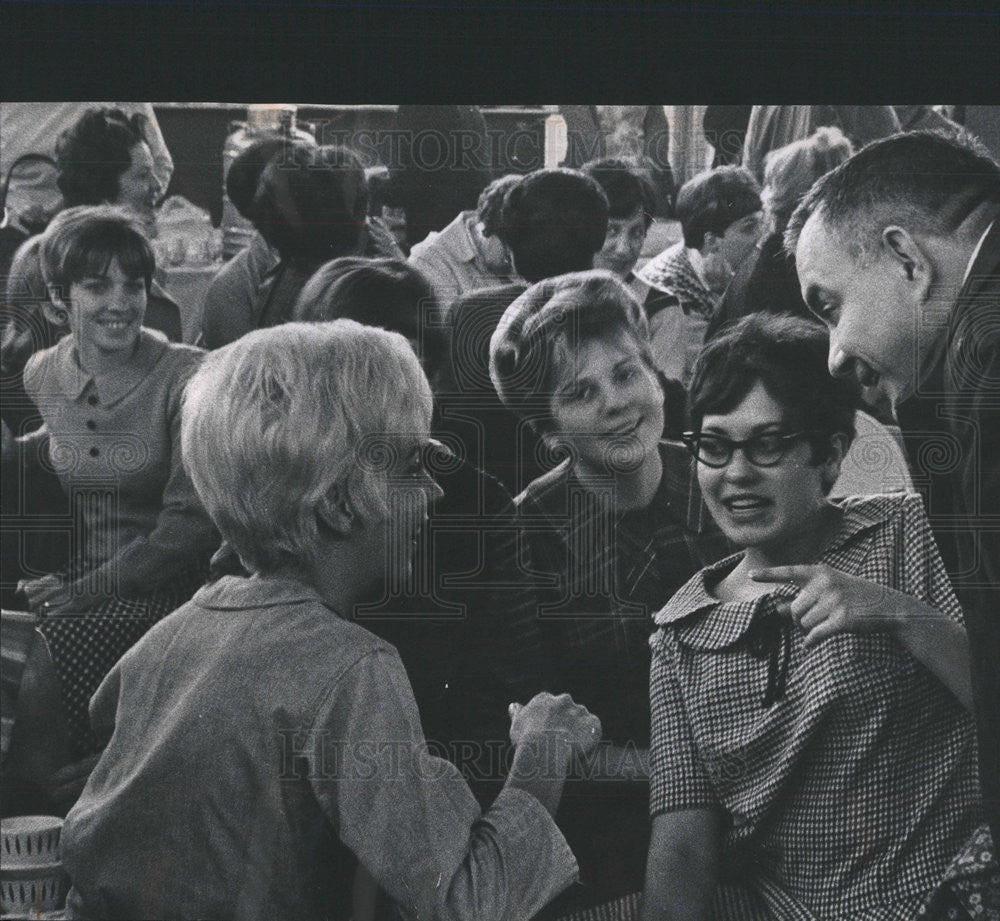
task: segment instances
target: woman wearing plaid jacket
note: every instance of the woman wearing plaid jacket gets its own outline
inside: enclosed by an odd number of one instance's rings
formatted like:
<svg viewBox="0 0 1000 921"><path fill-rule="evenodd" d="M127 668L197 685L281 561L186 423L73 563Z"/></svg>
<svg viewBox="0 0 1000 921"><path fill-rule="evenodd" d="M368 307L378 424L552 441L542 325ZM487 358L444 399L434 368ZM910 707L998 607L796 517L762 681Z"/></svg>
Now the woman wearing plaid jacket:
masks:
<svg viewBox="0 0 1000 921"><path fill-rule="evenodd" d="M649 644L653 613L698 569L731 550L699 498L692 460L681 444L662 441L666 416L683 416L683 389L667 390L652 364L646 315L628 288L608 271L565 274L533 285L507 309L491 342L491 375L501 400L541 437L543 446L569 456L516 497L521 570L536 588L540 603L505 617L493 654L511 660L503 673L523 679L522 697L534 688L563 687L601 717L607 743L571 783L562 817L567 837L581 867L581 883L550 906L544 917L617 919L637 917L648 838Z"/></svg>
<svg viewBox="0 0 1000 921"><path fill-rule="evenodd" d="M966 637L961 612L917 496L898 494L832 502L827 498L853 434L853 394L826 372L827 334L803 319L758 315L745 318L705 348L690 386L692 431L684 438L697 458L701 492L717 524L742 551L698 572L657 615L652 647L651 838L644 903L644 918L809 921L1000 918L1000 878L978 793Z"/></svg>

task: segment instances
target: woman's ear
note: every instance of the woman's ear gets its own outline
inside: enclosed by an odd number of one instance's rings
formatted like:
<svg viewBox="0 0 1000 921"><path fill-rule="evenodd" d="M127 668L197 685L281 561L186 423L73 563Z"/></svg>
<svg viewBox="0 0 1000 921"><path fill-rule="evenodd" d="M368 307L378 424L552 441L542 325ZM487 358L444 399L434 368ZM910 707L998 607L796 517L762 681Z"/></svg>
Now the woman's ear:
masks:
<svg viewBox="0 0 1000 921"><path fill-rule="evenodd" d="M70 305L60 297L60 288L55 285L48 285L48 300L41 303L43 313L47 321L56 327L68 327L70 320Z"/></svg>
<svg viewBox="0 0 1000 921"><path fill-rule="evenodd" d="M822 476L825 487L829 490L834 485L840 474L842 464L850 445L849 437L844 433L835 433L830 440L830 450L822 468Z"/></svg>
<svg viewBox="0 0 1000 921"><path fill-rule="evenodd" d="M322 530L332 533L339 538L347 538L355 526L355 515L339 485L335 485L316 505L315 512Z"/></svg>

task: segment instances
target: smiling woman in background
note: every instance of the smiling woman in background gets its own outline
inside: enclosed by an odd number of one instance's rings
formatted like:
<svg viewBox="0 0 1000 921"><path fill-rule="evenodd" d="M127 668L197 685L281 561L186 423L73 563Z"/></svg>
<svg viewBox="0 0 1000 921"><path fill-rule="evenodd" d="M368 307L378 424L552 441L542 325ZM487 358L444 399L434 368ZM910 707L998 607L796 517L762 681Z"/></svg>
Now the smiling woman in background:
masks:
<svg viewBox="0 0 1000 921"><path fill-rule="evenodd" d="M119 109L95 108L85 112L75 124L60 135L56 143L57 181L67 207L107 204L118 205L130 211L141 224L146 237L156 236L156 206L165 190L155 175L153 158L146 138L147 122L142 114L127 115ZM145 325L161 331L172 341L180 341L182 332L179 307L156 282L152 282L147 293Z"/></svg>
<svg viewBox="0 0 1000 921"><path fill-rule="evenodd" d="M1000 883L978 791L966 638L961 611L941 562L919 496L898 494L831 501L827 498L854 432L852 387L826 372L827 335L813 323L796 318L759 314L741 320L704 348L692 380L690 450L696 455L701 493L722 530L742 551L698 572L656 616L651 679L652 739L651 811L653 818L644 910L645 919L779 919L806 917L890 921L919 917L968 918L945 909L1000 895Z"/></svg>
<svg viewBox="0 0 1000 921"><path fill-rule="evenodd" d="M38 739L20 738L29 765L23 772L39 780L63 763L98 751L87 717L88 701L109 668L151 625L188 599L207 576L207 563L219 540L183 468L180 453L180 403L185 384L201 360L201 350L167 342L161 334L142 327L154 262L151 247L130 212L106 206L68 209L55 218L41 238L40 260L51 298L41 306L54 324L68 326L70 332L54 346L32 356L24 370L25 389L46 424L48 463L60 478L72 515L69 566L55 573L21 584L30 609L42 615L37 643L28 663L62 702L49 721L19 720L25 732L36 732ZM32 763L35 741L44 754Z"/></svg>

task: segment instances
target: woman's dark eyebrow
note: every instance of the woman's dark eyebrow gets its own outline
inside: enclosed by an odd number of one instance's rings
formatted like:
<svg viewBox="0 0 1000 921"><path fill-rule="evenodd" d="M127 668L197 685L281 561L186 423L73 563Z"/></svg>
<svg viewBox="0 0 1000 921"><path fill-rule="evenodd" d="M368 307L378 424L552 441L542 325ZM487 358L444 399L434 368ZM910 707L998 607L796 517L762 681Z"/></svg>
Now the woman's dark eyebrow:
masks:
<svg viewBox="0 0 1000 921"><path fill-rule="evenodd" d="M587 384L591 382L591 378L584 376L574 376L568 383L557 390L557 393L561 395L570 393L578 389L582 385Z"/></svg>
<svg viewBox="0 0 1000 921"><path fill-rule="evenodd" d="M774 428L779 429L784 426L784 420L768 420L754 425L750 429L750 433L749 437L765 432L766 430ZM729 438L729 434L715 426L702 427L702 433Z"/></svg>

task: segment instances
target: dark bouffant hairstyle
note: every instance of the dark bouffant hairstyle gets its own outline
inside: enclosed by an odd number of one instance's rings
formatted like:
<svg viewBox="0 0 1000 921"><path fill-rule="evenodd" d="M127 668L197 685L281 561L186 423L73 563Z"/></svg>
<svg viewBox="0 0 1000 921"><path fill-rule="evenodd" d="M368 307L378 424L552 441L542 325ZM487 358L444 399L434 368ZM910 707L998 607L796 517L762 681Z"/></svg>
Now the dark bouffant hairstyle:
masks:
<svg viewBox="0 0 1000 921"><path fill-rule="evenodd" d="M250 219L266 241L278 251L283 259L300 260L308 265L355 253L366 220L368 205L368 190L363 164L357 154L342 146L314 146L304 141L285 145L271 157L263 169L250 210Z"/></svg>
<svg viewBox="0 0 1000 921"><path fill-rule="evenodd" d="M685 247L700 249L704 243L705 233L710 232L720 237L730 225L745 216L761 210L760 187L753 175L744 167L722 166L698 174L683 185L678 194L676 204L676 214L682 226Z"/></svg>
<svg viewBox="0 0 1000 921"><path fill-rule="evenodd" d="M226 178L226 194L239 213L247 219L251 218L253 202L256 195L262 172L272 158L284 152L293 142L288 138L281 136L261 138L240 152L230 165Z"/></svg>
<svg viewBox="0 0 1000 921"><path fill-rule="evenodd" d="M822 327L805 319L786 315L750 314L724 330L703 349L696 364L689 390L689 405L692 428L699 433L705 415L726 413L735 408L758 382L762 383L771 397L783 407L789 427L810 431L814 463L827 458L832 436L844 432L850 441L855 434L854 415L859 405L855 386L847 380L832 377L827 369L828 334Z"/></svg>
<svg viewBox="0 0 1000 921"><path fill-rule="evenodd" d="M594 254L602 248L607 233L608 205L606 196L596 181L577 170L560 168L539 170L528 175L508 192L504 200L499 236L511 250L516 271L530 282L591 268Z"/></svg>
<svg viewBox="0 0 1000 921"><path fill-rule="evenodd" d="M655 191L649 176L649 170L642 167L636 160L629 159L604 158L592 160L582 166L581 171L595 179L606 194L609 205L609 217L613 219L622 219L630 217L638 208L642 208L647 229L651 223L655 207Z"/></svg>
<svg viewBox="0 0 1000 921"><path fill-rule="evenodd" d="M118 195L119 176L131 166L131 151L138 143L146 141L147 119L139 112L129 117L119 109L95 108L86 111L74 125L61 133L56 143L57 183L68 206L93 205L115 201Z"/></svg>
<svg viewBox="0 0 1000 921"><path fill-rule="evenodd" d="M446 342L440 307L426 278L416 269L404 262L386 258L343 257L326 263L310 279L300 294L293 310L293 319L303 321L329 321L337 319L350 319L367 326L375 326L399 333L419 344L419 355L432 385L437 382L442 372L446 353Z"/></svg>

